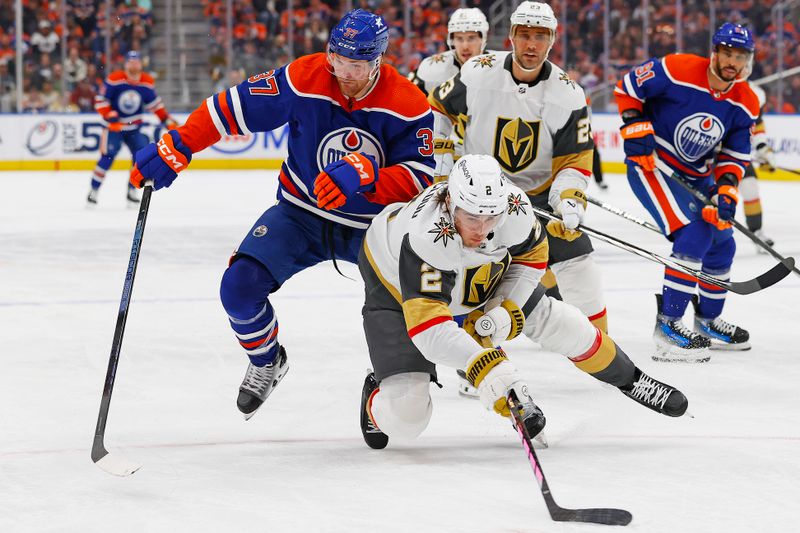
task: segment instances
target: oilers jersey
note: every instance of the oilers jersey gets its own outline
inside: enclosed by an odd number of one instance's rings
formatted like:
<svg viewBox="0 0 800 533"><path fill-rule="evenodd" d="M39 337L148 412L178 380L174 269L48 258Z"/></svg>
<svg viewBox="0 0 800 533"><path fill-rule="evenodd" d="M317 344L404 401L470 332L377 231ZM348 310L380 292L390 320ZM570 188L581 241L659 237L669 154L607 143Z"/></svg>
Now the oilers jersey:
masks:
<svg viewBox="0 0 800 533"><path fill-rule="evenodd" d="M372 218L390 203L409 200L431 184L433 171L433 116L424 95L392 67L381 65L376 82L367 94L357 100L343 96L334 76L330 73L326 55L319 53L302 57L282 67L252 76L239 85L210 97L192 113L186 123L178 129L183 141L194 153L211 145L225 135L244 135L260 131L270 131L288 123L288 156L280 170L278 197L319 216L355 228L366 229ZM316 178L325 166L340 159L349 152L369 153L379 163L379 177L374 192L354 195L340 208L329 211L318 208L313 191Z"/></svg>
<svg viewBox="0 0 800 533"><path fill-rule="evenodd" d="M113 110L118 114L121 131L129 131L138 129L142 124L145 113L155 113L162 122L168 118L168 114L160 98L156 93L153 79L148 73L142 73L137 81L128 77L123 69L111 73L104 81L103 85L95 98L95 109L106 121L109 115Z"/></svg>
<svg viewBox="0 0 800 533"><path fill-rule="evenodd" d="M520 188L509 184L508 207L502 222L477 249L464 246L444 201L448 183L436 184L407 204L390 205L374 220L366 235L364 252L370 266L403 313L409 337L426 358L461 368L480 346L452 319L482 307L493 295L512 300L526 312L531 312L524 305L530 298L547 266L548 247L544 229L534 215L528 198Z"/></svg>
<svg viewBox="0 0 800 533"><path fill-rule="evenodd" d="M688 54L672 54L660 59L652 59L635 68L618 82L615 93L620 112L630 109L640 110L653 124L657 146L656 151L660 170L669 173L676 172L690 179L702 179L713 174L716 179L724 173L733 173L740 181L750 160L750 144L751 128L759 113L758 99L745 80L737 80L727 91L720 93L710 88L708 81L710 59ZM715 161L718 147L719 159Z"/></svg>

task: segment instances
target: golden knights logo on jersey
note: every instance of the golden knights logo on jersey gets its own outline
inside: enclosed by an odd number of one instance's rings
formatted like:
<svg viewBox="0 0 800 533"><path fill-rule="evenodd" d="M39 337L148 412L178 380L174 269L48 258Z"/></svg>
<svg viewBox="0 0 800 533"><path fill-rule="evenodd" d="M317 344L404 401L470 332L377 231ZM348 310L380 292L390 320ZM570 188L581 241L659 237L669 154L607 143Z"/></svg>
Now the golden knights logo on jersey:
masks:
<svg viewBox="0 0 800 533"><path fill-rule="evenodd" d="M538 150L540 121L532 122L518 118L514 119L498 117L496 127L493 154L500 164L502 168L511 173L517 173L525 169L536 159Z"/></svg>
<svg viewBox="0 0 800 533"><path fill-rule="evenodd" d="M486 302L494 292L502 279L510 264L510 256L508 254L499 262L492 262L469 268L464 272L464 280L462 305L470 307L476 307Z"/></svg>

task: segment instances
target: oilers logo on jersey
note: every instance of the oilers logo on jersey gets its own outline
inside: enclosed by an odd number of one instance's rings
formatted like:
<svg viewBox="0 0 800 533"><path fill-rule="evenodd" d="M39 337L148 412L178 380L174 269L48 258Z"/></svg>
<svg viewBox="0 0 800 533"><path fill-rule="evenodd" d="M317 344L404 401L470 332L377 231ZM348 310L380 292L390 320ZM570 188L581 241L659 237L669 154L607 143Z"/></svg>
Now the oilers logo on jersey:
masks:
<svg viewBox="0 0 800 533"><path fill-rule="evenodd" d="M385 156L380 143L373 135L364 130L357 128L347 127L338 129L325 136L319 144L317 151L317 161L320 172L325 166L341 159L350 152L364 153L373 157L378 163L379 168L385 165Z"/></svg>
<svg viewBox="0 0 800 533"><path fill-rule="evenodd" d="M677 125L674 136L674 145L681 157L690 162L696 161L705 155L719 143L725 134L725 129L722 123L716 116L700 111L685 118Z"/></svg>
<svg viewBox="0 0 800 533"><path fill-rule="evenodd" d="M120 111L126 114L133 114L137 112L142 102L141 95L136 90L124 90L119 96L117 102Z"/></svg>

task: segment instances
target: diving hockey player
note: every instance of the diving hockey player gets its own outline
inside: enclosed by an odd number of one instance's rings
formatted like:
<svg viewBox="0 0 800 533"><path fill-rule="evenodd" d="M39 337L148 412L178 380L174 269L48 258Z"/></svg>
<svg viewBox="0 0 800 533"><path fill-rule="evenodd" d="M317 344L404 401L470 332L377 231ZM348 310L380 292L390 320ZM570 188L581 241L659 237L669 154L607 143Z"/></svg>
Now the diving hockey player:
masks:
<svg viewBox="0 0 800 533"><path fill-rule="evenodd" d="M374 371L365 376L360 414L363 437L371 448L385 448L389 437L415 438L427 427L432 411L429 383L437 380L436 364L465 370L470 384L477 388L484 407L509 417L506 396L513 388L523 408L523 419L531 438L543 429L546 419L533 400L528 386L498 345L523 333L546 349L568 355L573 364L599 380L618 387L626 396L657 412L670 416L682 416L689 403L681 392L644 374L604 332L596 327L574 307L544 295L545 289L538 282L547 266L548 244L544 229L531 211L527 195L504 176L499 164L490 156L467 154L455 164L446 182L437 183L409 203L388 206L371 224L359 256L359 268L365 282L364 329Z"/></svg>
<svg viewBox="0 0 800 533"><path fill-rule="evenodd" d="M132 157L142 148L149 143L148 137L140 131L143 124L143 116L145 112L154 112L168 130L176 128L178 124L169 114L155 90L153 77L142 70L142 60L139 51L131 51L127 53L123 70L113 72L105 79L102 87L95 98L95 109L102 117L105 123L100 142L101 156L93 172L90 189L87 199L89 206L96 205L100 188L120 149L123 142L127 145ZM134 187L128 184L127 200L131 204L138 204L139 197Z"/></svg>
<svg viewBox="0 0 800 533"><path fill-rule="evenodd" d="M592 138L588 108L583 90L557 66L546 59L556 37L557 21L551 8L545 3L525 1L510 15L512 52L495 52L471 58L457 75L432 91L429 96L435 117L437 175L447 175L453 164L453 151L439 150L449 138L454 127L464 142L464 152L492 154L515 185L521 188L536 207L559 213L564 221L547 223L549 246L549 265L558 280L561 294L565 301L575 306L603 331L608 329L600 273L590 254L593 249L589 237L574 229L583 221L586 204L585 191L591 178L594 146Z"/></svg>
<svg viewBox="0 0 800 533"><path fill-rule="evenodd" d="M289 370L286 349L278 342L278 321L269 297L296 273L328 259L355 262L366 230L372 218L388 204L409 200L432 183L433 161L432 113L426 100L419 90L390 66L381 64L389 39L387 24L381 17L358 8L346 14L331 32L327 52L304 56L280 68L259 74L228 90L210 97L191 114L186 124L138 153L131 181L138 187L151 178L155 189L168 186L197 153L225 136L269 131L288 123L288 156L279 174L278 203L267 209L248 232L223 275L219 294L235 334L250 361L236 404L247 420L262 404Z"/></svg>
<svg viewBox="0 0 800 533"><path fill-rule="evenodd" d="M734 217L738 198L737 187L750 160L750 130L759 113L758 99L744 79L754 51L754 40L749 30L737 24L725 23L713 34L711 59L687 54L675 54L647 61L630 72L617 84L615 95L624 124L621 130L628 169L628 179L633 191L672 243L672 256L690 267L727 281L736 248L730 221ZM655 329L656 360L702 362L709 360L709 348L741 350L750 348L748 332L720 318L727 291L715 285L699 282L699 298L694 294L698 283L696 278L666 267L662 293L657 296L658 311ZM676 179L684 180L714 200L715 206L703 207L692 195L677 183ZM691 299L695 307L694 331L686 327L681 320Z"/></svg>

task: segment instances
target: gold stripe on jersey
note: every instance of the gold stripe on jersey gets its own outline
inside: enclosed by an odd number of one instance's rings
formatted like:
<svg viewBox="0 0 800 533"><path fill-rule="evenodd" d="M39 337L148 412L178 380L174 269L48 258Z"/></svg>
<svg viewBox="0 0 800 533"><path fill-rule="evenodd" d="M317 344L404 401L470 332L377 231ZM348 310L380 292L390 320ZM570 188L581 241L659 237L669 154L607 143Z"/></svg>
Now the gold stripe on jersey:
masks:
<svg viewBox="0 0 800 533"><path fill-rule="evenodd" d="M545 263L548 261L549 253L549 245L548 241L545 237L541 242L528 251L512 257L512 262L523 263Z"/></svg>
<svg viewBox="0 0 800 533"><path fill-rule="evenodd" d="M402 307L407 329L410 332L422 325L435 319L440 318L452 319L452 314L447 303L441 300L437 300L424 298L413 298L402 302Z"/></svg>
<svg viewBox="0 0 800 533"><path fill-rule="evenodd" d="M593 148L576 153L563 155L564 156L554 156L552 162L552 172L553 176L557 176L560 171L566 168L576 168L590 174L592 170L593 158Z"/></svg>
<svg viewBox="0 0 800 533"><path fill-rule="evenodd" d="M365 255L368 260L371 267L380 281L398 303L402 305L402 299L400 291L387 281L379 269L369 248L365 238L364 243L364 247Z"/></svg>
<svg viewBox="0 0 800 533"><path fill-rule="evenodd" d="M547 179L544 183L537 187L531 190L526 191L527 196L536 196L548 190L552 184L555 178L555 172L553 172L550 178Z"/></svg>
<svg viewBox="0 0 800 533"><path fill-rule="evenodd" d="M462 287L463 298L461 304L467 307L478 307L487 301L494 292L501 281L510 264L510 256L508 254L499 262L492 262L468 268L464 271L463 288Z"/></svg>

